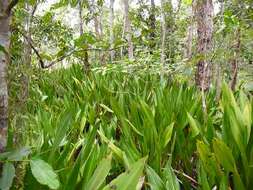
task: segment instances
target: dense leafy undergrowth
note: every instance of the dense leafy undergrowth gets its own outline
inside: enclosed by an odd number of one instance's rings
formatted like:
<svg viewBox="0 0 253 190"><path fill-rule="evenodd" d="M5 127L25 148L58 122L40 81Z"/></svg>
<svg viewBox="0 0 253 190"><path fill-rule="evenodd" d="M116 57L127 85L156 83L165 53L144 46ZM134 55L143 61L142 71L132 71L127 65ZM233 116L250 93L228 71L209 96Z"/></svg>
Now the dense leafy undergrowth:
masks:
<svg viewBox="0 0 253 190"><path fill-rule="evenodd" d="M162 83L160 76L154 73L144 72L123 72L109 71L105 72L93 71L88 76L83 74L80 66L74 66L66 70L57 70L50 73L41 73L33 77L30 87L30 96L26 105L26 112L21 115L16 115L12 123L24 122L23 128L15 129L16 134L19 130L18 139L25 147L1 155L0 159L4 162L3 175L0 182L2 188L11 186L12 180L15 172L17 174L11 187L32 190L47 189L120 190L147 189L158 190L196 189L207 190L215 188L225 190L229 189L246 190L253 186L253 135L252 130L253 104L252 97L248 92L239 91L234 95L224 83L220 102L216 103L215 94L211 92L206 95L207 115L203 114L202 107L201 94L193 87L168 81ZM9 137L13 136L13 131L9 131Z"/></svg>

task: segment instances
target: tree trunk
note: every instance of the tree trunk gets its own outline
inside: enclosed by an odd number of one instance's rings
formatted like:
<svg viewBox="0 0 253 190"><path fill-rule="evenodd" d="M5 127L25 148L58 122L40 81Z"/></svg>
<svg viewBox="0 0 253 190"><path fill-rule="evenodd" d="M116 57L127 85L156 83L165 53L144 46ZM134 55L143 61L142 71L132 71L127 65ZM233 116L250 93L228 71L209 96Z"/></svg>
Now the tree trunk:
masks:
<svg viewBox="0 0 253 190"><path fill-rule="evenodd" d="M162 67L166 66L165 65L165 57L166 57L165 53L166 37L167 30L166 19L164 7L165 5L164 0L161 0L161 23L162 29L161 44L161 59Z"/></svg>
<svg viewBox="0 0 253 190"><path fill-rule="evenodd" d="M109 23L110 27L110 48L112 49L114 46L114 4L115 0L110 0L110 19ZM110 52L110 56L111 62L113 62L115 57L115 50L111 50Z"/></svg>
<svg viewBox="0 0 253 190"><path fill-rule="evenodd" d="M6 0L2 0L0 3L0 48L1 46L0 55L0 152L2 152L5 150L7 141L8 118L8 96L7 75L7 68L9 60L9 54L8 54L10 43L10 24L11 16L7 15L5 11L10 1ZM4 48L6 50L1 50Z"/></svg>
<svg viewBox="0 0 253 190"><path fill-rule="evenodd" d="M153 54L153 49L154 49L156 44L155 41L155 33L156 25L155 21L156 23L155 14L155 4L154 0L151 0L150 19L149 17L150 23L150 43L149 41L150 45L149 43L150 48L149 46L150 50L150 54Z"/></svg>
<svg viewBox="0 0 253 190"><path fill-rule="evenodd" d="M210 85L210 72L211 64L209 59L212 47L213 25L213 5L212 0L197 0L196 7L196 15L195 15L197 23L197 35L198 33L197 42L197 51L199 58L199 60L197 64L197 69L195 78L197 86L200 87L201 90L205 91L209 89Z"/></svg>
<svg viewBox="0 0 253 190"><path fill-rule="evenodd" d="M187 32L186 46L185 53L185 58L189 60L192 58L192 49L193 33L193 27L194 29L193 22L193 16L192 5L189 9L189 15L190 13L189 20L189 24Z"/></svg>
<svg viewBox="0 0 253 190"><path fill-rule="evenodd" d="M79 8L78 6L79 10L79 29L80 35L81 37L84 33L83 26L84 28L83 24L84 26L83 19L83 14L82 10L83 12L82 0L79 0ZM83 52L83 58L82 58L84 69L85 72L89 71L90 67L89 61L88 52L89 51L85 50Z"/></svg>
<svg viewBox="0 0 253 190"><path fill-rule="evenodd" d="M101 6L100 13L98 18L99 28L99 37L101 41L103 38L104 33L103 32L103 23L102 25L103 18L102 20L103 16L103 6ZM106 64L105 60L106 54L103 52L101 51L99 52L100 62L103 66L104 65Z"/></svg>
<svg viewBox="0 0 253 190"><path fill-rule="evenodd" d="M33 19L35 12L37 8L37 5L34 5L34 7L32 7L26 3L25 6L25 8L29 14L27 15L25 19L24 26L27 36L27 40L25 37L24 40L24 71L22 74L22 92L21 101L24 102L26 101L29 95L29 76L27 70L31 67L31 63L32 49L29 43L30 42L32 41L32 31L31 31Z"/></svg>
<svg viewBox="0 0 253 190"><path fill-rule="evenodd" d="M233 58L231 61L232 74L232 78L230 84L231 89L234 91L236 86L238 73L238 62L240 55L240 51L241 41L240 37L241 35L240 28L238 28L236 34L236 40L234 49L235 49L234 53Z"/></svg>
<svg viewBox="0 0 253 190"><path fill-rule="evenodd" d="M124 47L122 46L120 50L120 55L121 59L123 59L124 53ZM125 35L125 21L123 24L123 27L122 31L123 29L122 34L122 39L124 39Z"/></svg>
<svg viewBox="0 0 253 190"><path fill-rule="evenodd" d="M223 73L222 62L217 62L216 65L216 70L215 68L216 76L215 82L216 84L216 101L218 102L220 100L221 92L222 83L223 77ZM222 0L220 3L220 12L222 24L224 24L224 0ZM225 38L225 34L223 31L223 34L221 36L222 39Z"/></svg>
<svg viewBox="0 0 253 190"><path fill-rule="evenodd" d="M129 0L123 0L124 6L124 14L125 24L125 28L126 38L128 42L128 56L130 60L133 60L134 58L133 46L132 37L131 26L129 16Z"/></svg>

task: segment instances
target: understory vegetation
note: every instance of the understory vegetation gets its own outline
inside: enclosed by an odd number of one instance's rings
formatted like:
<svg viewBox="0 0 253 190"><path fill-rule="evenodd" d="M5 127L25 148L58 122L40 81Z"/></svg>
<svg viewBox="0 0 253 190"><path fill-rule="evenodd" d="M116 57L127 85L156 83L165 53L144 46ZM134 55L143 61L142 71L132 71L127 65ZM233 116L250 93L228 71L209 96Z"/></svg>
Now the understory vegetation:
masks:
<svg viewBox="0 0 253 190"><path fill-rule="evenodd" d="M0 0L0 190L250 190L253 186L253 6L252 0Z"/></svg>
<svg viewBox="0 0 253 190"><path fill-rule="evenodd" d="M252 185L253 160L252 133L253 102L250 93L242 89L233 94L229 87L224 83L222 87L222 97L219 102L215 102L215 94L213 90L206 94L206 100L207 108L205 116L202 111L201 93L195 86L183 81L179 82L161 79L157 73L151 72L149 68L144 72L129 69L124 71L121 66L113 66L106 68L96 68L88 75L84 75L80 65L74 65L70 68L41 73L32 77L30 87L30 98L22 109L26 109L25 114L16 114L13 120L15 126L19 123L25 123L24 128L12 128L10 137L16 136L22 139L16 139L27 145L13 152L8 152L1 156L1 160L5 162L4 167L10 176L13 171L13 161L17 161L17 172L22 172L17 177L14 189L21 186L25 189L93 189L160 189L198 189L207 190L215 187L222 190L230 186L236 189L249 189Z"/></svg>

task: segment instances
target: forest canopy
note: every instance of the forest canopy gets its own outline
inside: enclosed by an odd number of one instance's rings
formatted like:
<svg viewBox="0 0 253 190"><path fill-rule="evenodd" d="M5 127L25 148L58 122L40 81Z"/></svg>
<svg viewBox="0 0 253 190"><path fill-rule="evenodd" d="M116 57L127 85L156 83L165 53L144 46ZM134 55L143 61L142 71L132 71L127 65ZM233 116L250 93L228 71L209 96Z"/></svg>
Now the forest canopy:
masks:
<svg viewBox="0 0 253 190"><path fill-rule="evenodd" d="M253 185L253 121L253 0L0 0L0 189L41 190L48 189L71 190L173 190L193 189L206 190L216 189L225 190L249 190Z"/></svg>

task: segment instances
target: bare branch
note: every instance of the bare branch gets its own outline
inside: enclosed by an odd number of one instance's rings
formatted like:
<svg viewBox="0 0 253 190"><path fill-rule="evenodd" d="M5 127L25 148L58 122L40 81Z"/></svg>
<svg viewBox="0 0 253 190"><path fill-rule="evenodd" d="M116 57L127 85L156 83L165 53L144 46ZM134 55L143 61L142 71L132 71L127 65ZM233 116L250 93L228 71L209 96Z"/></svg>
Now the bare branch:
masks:
<svg viewBox="0 0 253 190"><path fill-rule="evenodd" d="M39 52L34 45L34 43L31 38L28 38L22 31L17 28L12 29L15 30L21 34L26 40L30 46L32 48L38 59L40 64L40 66L42 69L46 69L51 67L56 64L62 61L66 58L70 56L75 53L85 51L110 51L118 49L122 47L126 47L128 45L124 45L109 49L94 48L80 49L73 49L69 51L69 52L64 55L60 57L48 64L45 64L45 63Z"/></svg>
<svg viewBox="0 0 253 190"><path fill-rule="evenodd" d="M14 28L14 30L15 30L21 34L26 40L30 46L31 47L38 58L39 59L40 67L43 68L45 67L45 64L39 52L35 47L33 44L33 43L32 39L27 37L22 31L17 28Z"/></svg>

